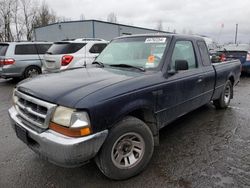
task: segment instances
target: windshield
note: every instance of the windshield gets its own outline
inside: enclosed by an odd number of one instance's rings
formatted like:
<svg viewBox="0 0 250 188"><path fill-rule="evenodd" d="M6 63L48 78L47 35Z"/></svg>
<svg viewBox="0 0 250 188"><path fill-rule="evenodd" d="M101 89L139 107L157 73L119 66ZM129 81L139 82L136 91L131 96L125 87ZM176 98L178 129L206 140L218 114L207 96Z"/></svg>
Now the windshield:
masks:
<svg viewBox="0 0 250 188"><path fill-rule="evenodd" d="M111 42L103 51L98 57L95 61L101 62L105 65L116 65L123 64L131 66L139 67L147 69L150 68L154 68L158 67L163 55L168 41L166 37L133 37L127 38L117 39Z"/></svg>

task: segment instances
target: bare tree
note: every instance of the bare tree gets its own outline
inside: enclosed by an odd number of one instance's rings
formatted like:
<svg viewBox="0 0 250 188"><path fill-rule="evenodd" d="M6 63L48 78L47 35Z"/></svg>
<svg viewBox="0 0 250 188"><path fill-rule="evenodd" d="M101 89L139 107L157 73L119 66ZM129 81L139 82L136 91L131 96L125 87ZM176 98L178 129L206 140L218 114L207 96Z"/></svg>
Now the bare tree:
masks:
<svg viewBox="0 0 250 188"><path fill-rule="evenodd" d="M62 16L64 17L59 17L57 18L57 22L64 22L71 21L71 18L69 18Z"/></svg>
<svg viewBox="0 0 250 188"><path fill-rule="evenodd" d="M162 31L163 29L162 20L159 20L156 27L157 30Z"/></svg>
<svg viewBox="0 0 250 188"><path fill-rule="evenodd" d="M118 23L116 14L113 12L109 14L108 13L107 20L109 22L114 23Z"/></svg>
<svg viewBox="0 0 250 188"><path fill-rule="evenodd" d="M188 35L192 35L193 33L193 32L190 28L188 31Z"/></svg>
<svg viewBox="0 0 250 188"><path fill-rule="evenodd" d="M34 1L30 0L20 0L20 6L22 11L23 17L23 23L25 27L26 33L26 38L27 40L31 40L32 39L33 25L34 21L35 21L37 9L34 3Z"/></svg>
<svg viewBox="0 0 250 188"><path fill-rule="evenodd" d="M45 26L49 24L54 23L57 21L57 17L54 11L49 9L49 6L48 5L44 0L39 8L38 6L38 11L36 15L35 14L35 19L33 25L34 27L38 27Z"/></svg>
<svg viewBox="0 0 250 188"><path fill-rule="evenodd" d="M13 18L15 29L15 37L14 35L15 40L20 41L23 33L22 34L23 28L23 24L21 24L20 20L19 11L20 13L20 9L19 4L20 6L19 2L20 3L18 0L14 2L13 5L14 6L13 9L14 7L13 11L14 9L13 14Z"/></svg>
<svg viewBox="0 0 250 188"><path fill-rule="evenodd" d="M80 20L85 20L85 15L83 14L80 15Z"/></svg>
<svg viewBox="0 0 250 188"><path fill-rule="evenodd" d="M39 5L37 0L0 0L0 41L7 41L20 40L24 38L31 41L33 32L34 26L43 26L59 21L54 11L47 5L45 0Z"/></svg>
<svg viewBox="0 0 250 188"><path fill-rule="evenodd" d="M182 33L182 34L186 34L187 32L185 28L183 28Z"/></svg>
<svg viewBox="0 0 250 188"><path fill-rule="evenodd" d="M3 31L1 32L1 36L2 40L7 41L12 41L13 39L11 28L12 17L13 5L14 0L0 0L0 13L2 20L2 22L1 20L3 26L2 27Z"/></svg>

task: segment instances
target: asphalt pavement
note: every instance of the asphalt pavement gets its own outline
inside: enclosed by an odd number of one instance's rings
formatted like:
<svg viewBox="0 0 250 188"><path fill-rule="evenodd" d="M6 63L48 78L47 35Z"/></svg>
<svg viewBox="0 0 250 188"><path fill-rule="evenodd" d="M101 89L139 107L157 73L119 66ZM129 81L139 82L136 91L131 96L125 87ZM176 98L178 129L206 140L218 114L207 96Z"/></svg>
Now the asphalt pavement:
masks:
<svg viewBox="0 0 250 188"><path fill-rule="evenodd" d="M85 187L141 187L145 188L150 187L176 187L185 188L198 187L202 188L211 187L250 187L250 77L242 77L240 83L234 88L234 99L232 100L229 108L225 110L217 110L210 104L202 107L188 114L174 122L160 131L160 146L156 147L151 161L146 170L137 176L124 181L113 181L106 178L99 170L93 161L81 167L68 169L56 166L40 158L17 138L10 125L7 110L11 106L12 91L17 82L10 80L6 80L0 79L0 188L16 188L20 187L25 188L37 187L41 188L68 187L72 188Z"/></svg>

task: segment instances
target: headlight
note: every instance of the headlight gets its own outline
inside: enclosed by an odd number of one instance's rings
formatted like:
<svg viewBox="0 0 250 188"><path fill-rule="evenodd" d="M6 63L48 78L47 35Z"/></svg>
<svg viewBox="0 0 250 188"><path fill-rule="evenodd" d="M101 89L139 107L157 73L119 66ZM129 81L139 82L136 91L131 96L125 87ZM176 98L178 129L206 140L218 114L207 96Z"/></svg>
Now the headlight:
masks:
<svg viewBox="0 0 250 188"><path fill-rule="evenodd" d="M57 107L53 116L52 122L53 120L53 122L66 127L70 127L71 117L74 112L74 110L69 108L58 106L60 107Z"/></svg>
<svg viewBox="0 0 250 188"><path fill-rule="evenodd" d="M87 112L80 112L73 109L60 106L56 108L56 109L53 116L52 121L50 124L50 129L65 135L74 137L85 136L91 134L91 130L89 117Z"/></svg>

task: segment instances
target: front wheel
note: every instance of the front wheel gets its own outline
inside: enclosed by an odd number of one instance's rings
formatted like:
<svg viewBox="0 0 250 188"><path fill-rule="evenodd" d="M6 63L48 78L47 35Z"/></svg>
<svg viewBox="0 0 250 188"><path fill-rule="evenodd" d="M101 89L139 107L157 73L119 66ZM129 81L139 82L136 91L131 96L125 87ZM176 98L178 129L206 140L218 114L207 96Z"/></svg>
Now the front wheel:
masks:
<svg viewBox="0 0 250 188"><path fill-rule="evenodd" d="M224 88L224 89L219 99L214 100L213 103L217 109L224 109L228 107L230 103L231 97L232 99L233 92L233 88L231 82L228 80L225 85Z"/></svg>
<svg viewBox="0 0 250 188"><path fill-rule="evenodd" d="M113 128L110 131L109 135L102 148L99 154L96 158L96 162L99 168L103 173L106 176L112 179L119 180L126 179L136 175L140 173L147 165L152 157L154 146L153 136L151 131L147 125L142 121L134 117L126 117Z"/></svg>

